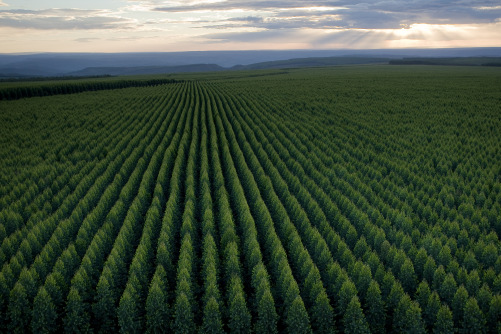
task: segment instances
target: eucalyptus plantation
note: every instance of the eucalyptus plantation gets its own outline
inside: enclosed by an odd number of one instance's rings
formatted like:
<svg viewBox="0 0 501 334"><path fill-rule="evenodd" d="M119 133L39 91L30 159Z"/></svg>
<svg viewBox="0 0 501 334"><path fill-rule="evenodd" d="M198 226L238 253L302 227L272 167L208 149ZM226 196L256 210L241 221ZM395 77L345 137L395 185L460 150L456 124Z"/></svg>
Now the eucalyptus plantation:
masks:
<svg viewBox="0 0 501 334"><path fill-rule="evenodd" d="M0 261L0 332L16 333L498 333L501 327L501 95L498 68L389 67L375 65L254 72L242 71L130 79L106 78L36 83L0 83Z"/></svg>

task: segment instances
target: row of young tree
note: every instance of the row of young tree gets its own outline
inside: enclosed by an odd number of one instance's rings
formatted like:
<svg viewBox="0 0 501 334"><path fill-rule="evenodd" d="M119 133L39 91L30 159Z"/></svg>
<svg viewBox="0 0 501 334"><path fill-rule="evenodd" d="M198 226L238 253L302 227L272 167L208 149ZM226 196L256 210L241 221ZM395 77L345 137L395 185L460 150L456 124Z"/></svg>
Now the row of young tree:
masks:
<svg viewBox="0 0 501 334"><path fill-rule="evenodd" d="M68 285L74 267L80 263L80 257L108 211L110 216L116 212L109 209L120 193L120 189L140 161L144 164L145 145L140 143L148 143L156 134L158 144L163 139L158 130L161 122L168 122L166 109L157 109L146 114L142 122L137 123L137 129L124 135L123 131L127 129L127 122L122 123L121 131L111 132L109 139L113 148L108 155L84 176L71 195L67 196L61 206L45 220L37 222L28 235L34 237L29 240L28 254L23 247L17 251L8 264L3 266L0 278L2 285L2 311L3 325L14 331L22 331L29 326L32 312L31 304L37 292L37 287L48 280L56 285L55 292ZM61 263L61 270L52 270L54 263ZM113 224L119 227L122 221L116 216ZM144 170L138 169L135 177L140 179ZM61 282L59 273L62 269L66 270ZM157 108L164 102L169 99L157 101ZM59 262L63 256L68 256L68 261ZM59 296L59 301L66 296Z"/></svg>
<svg viewBox="0 0 501 334"><path fill-rule="evenodd" d="M133 87L143 87L177 83L181 82L180 80L168 79L148 79L142 80L120 79L93 80L85 79L71 81L46 84L33 84L28 85L12 84L2 84L6 87L0 87L0 100L15 100L24 98L49 96L53 95L72 94L90 91L94 91L126 88Z"/></svg>
<svg viewBox="0 0 501 334"><path fill-rule="evenodd" d="M0 199L7 209L0 211L1 257L3 265L0 274L0 313L3 332L62 332L184 333L265 332L314 333L497 332L501 327L501 275L497 229L499 192L494 186L469 186L467 182L480 182L491 174L464 172L460 165L464 196L451 193L451 174L431 176L414 168L413 161L406 161L402 149L411 149L407 141L383 134L384 130L361 117L328 110L332 101L318 102L324 88L321 79L299 75L282 87L277 79L252 78L236 81L194 82L138 89L129 97L117 92L100 93L111 101L91 118L67 131L62 123L48 122L47 143L54 143L53 148L36 148L25 133L26 155L45 156L55 164L46 177L31 164L18 177L14 167L3 162L15 180L31 179L19 188L3 181ZM61 115L77 122L77 114L86 104L75 96L77 108ZM483 192L486 198L470 203L469 198ZM417 153L428 154L428 149L416 148ZM489 165L494 159L487 154L484 161ZM313 101L310 106L294 100ZM394 158L380 152L396 152ZM10 102L27 105L33 102L25 101ZM17 161L12 153L6 161ZM89 134L86 125L97 130ZM304 88L305 79L312 87ZM446 184L442 189L433 183Z"/></svg>
<svg viewBox="0 0 501 334"><path fill-rule="evenodd" d="M484 257L488 258L485 263L485 271L483 276L485 281L483 286L481 287L482 283L476 269L483 269L477 267L468 274L463 268L459 268L460 275L461 279L460 284L469 286L470 294L471 295L482 300L481 305L483 305L482 310L486 316L489 314L489 322L491 328L495 328L497 322L496 318L497 306L497 296L492 295L499 295L499 270L495 263L497 259L497 251L499 243L495 234L490 233L488 238L491 240L491 246L483 249ZM426 261L426 251L423 247L418 251L414 245L414 249L410 249L406 246L400 253L402 259L395 258L395 250L393 250L388 262L390 262L390 268L395 272L400 273L402 283L408 282L406 290L413 296L416 285L416 280L414 270L415 269L411 267L416 255L419 253L422 260L416 261L421 263L419 272L421 280L423 278L421 274L423 267L423 261L430 263L428 266L428 271L432 274L427 276L430 283L435 279L433 278L435 270L437 273L435 280L435 286L439 286L443 283L447 282L447 287L442 287L442 297L450 302L457 288L456 281L453 282L454 277L450 273L446 276L450 279L447 281L444 280L446 275L441 276L440 272L444 272L444 268L442 265L437 268L432 257L430 261ZM278 127L282 127L282 131L291 133L289 134L293 141L296 134L302 134L306 132L303 130L291 130L296 128L298 124L304 125L308 123L294 122L292 116L297 116L297 112L292 111L287 117L282 117L274 120L272 116L274 110L283 110L278 107L274 106L276 100L281 101L280 99L271 100L263 102L263 103L261 108L266 110L262 115L263 122L256 129L262 129L267 126L272 129L272 134L280 134ZM294 154L294 146L299 147L305 147L305 154L309 159L300 161L300 165L305 168L306 171L315 175L311 167L313 162L315 167L322 165L321 160L314 160L315 156L310 153L315 152L318 154L323 154L322 152L332 152L326 144L332 142L324 138L319 137L318 142L323 144L322 148L325 148L325 151L317 150L314 146L310 145L312 141L311 138L317 136L321 129L325 130L325 127L315 126L315 132L311 133L311 137L299 140L295 141L295 145L287 145L288 153ZM359 222L358 226L352 230L352 240L357 240L357 235L353 232L367 230L371 226L365 218L361 223L360 220L363 216L359 216L354 213L356 206L351 207L349 202L342 201L340 206L345 212L347 218L354 222ZM391 237L393 243L397 241L402 245L402 238L406 236L400 231L398 231L399 225L395 224L388 224L384 231ZM352 199L356 199L357 206L361 207L369 212L374 209L367 206L364 202L364 198L356 198L361 195L355 193L357 192L352 190L348 193ZM245 111L244 115L252 114L244 121L249 124L257 119L255 111L260 109L253 106ZM331 179L332 181L336 181L341 177L345 178L348 176L341 174L336 175L327 169L323 170L322 169L323 175L333 175ZM361 237L355 246L352 242L352 247L358 248L362 245L361 249L365 249L367 246L365 242ZM440 247L435 256L438 260L448 259L445 256L445 251L440 252ZM318 183L324 189L329 185L321 178L322 174L318 174L320 177ZM335 182L336 188L344 190L348 189L345 184L339 182ZM270 147L278 147L277 143L286 143L282 137L279 141L273 143ZM257 101L263 101L262 96L259 100L256 95L254 98L250 97L249 99L254 103ZM343 195L340 193L333 193L331 198L338 199ZM410 261L405 259L405 252L410 251ZM372 240L375 235L375 230L368 231L373 237L367 240ZM452 262L450 251L445 246L445 250L448 250L449 262ZM307 185L311 183L305 182L306 178L301 175L301 179ZM311 194L318 193L313 186ZM251 96L247 90L244 96ZM329 160L330 154L327 154L325 160ZM451 268L453 272L455 267L447 266L447 269ZM318 197L319 203L323 201L321 197ZM412 239L408 238L406 242L412 242ZM295 168L292 160L291 169ZM396 261L396 267L391 264L391 263ZM413 233L413 238L416 239L416 233ZM449 291L449 298L446 297L447 293L446 291ZM405 274L409 267L410 273ZM344 167L338 165L336 169ZM304 207L308 207L308 203L306 202ZM327 206L326 213L330 210ZM350 239L349 234L345 238ZM293 182L288 182L289 186ZM346 265L350 266L349 261ZM404 278L407 276L410 280ZM460 293L461 289L456 292ZM263 96L271 96L269 94ZM261 145L264 141L260 141ZM298 158L297 154L294 158ZM300 168L298 172L302 172ZM304 194L300 197L304 198ZM360 244L360 240L364 242ZM364 259L368 259L366 255ZM238 111L238 108L233 109ZM402 265L407 263L407 266ZM457 325L460 327L461 323ZM309 147L304 146L309 145Z"/></svg>

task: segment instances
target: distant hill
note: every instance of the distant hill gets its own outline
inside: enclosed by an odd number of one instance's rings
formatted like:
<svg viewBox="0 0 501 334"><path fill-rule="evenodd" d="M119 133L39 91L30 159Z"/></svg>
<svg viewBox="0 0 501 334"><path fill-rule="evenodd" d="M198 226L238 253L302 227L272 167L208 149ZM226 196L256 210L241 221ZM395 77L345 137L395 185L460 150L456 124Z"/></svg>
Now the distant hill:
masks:
<svg viewBox="0 0 501 334"><path fill-rule="evenodd" d="M108 75L118 76L123 75L153 74L174 73L198 72L219 71L225 70L225 68L215 64L194 64L192 65L168 66L149 66L127 67L88 67L82 70L73 72L66 73L66 75L73 76L85 76Z"/></svg>
<svg viewBox="0 0 501 334"><path fill-rule="evenodd" d="M326 66L341 65L369 64L374 63L388 63L389 58L374 58L366 57L352 56L350 57L319 57L299 58L284 60L264 62L247 65L238 65L231 68L234 70L269 69L293 68Z"/></svg>
<svg viewBox="0 0 501 334"><path fill-rule="evenodd" d="M501 66L501 57L455 57L453 58L412 58L394 59L389 61L389 65L440 65L463 66Z"/></svg>
<svg viewBox="0 0 501 334"><path fill-rule="evenodd" d="M493 57L501 57L501 48L452 48L448 49L380 49L358 50L269 50L225 51L169 52L119 53L50 53L28 54L0 54L0 78L18 77L16 78L79 75L98 75L109 74L113 70L115 75L184 72L201 71L218 71L217 66L228 69L256 69L357 64L370 63L374 60L385 58L392 60L407 58L416 58Z"/></svg>
<svg viewBox="0 0 501 334"><path fill-rule="evenodd" d="M202 72L232 70L276 69L287 68L314 67L325 66L359 64L384 63L388 63L389 58L346 57L310 57L308 58L298 58L286 60L263 62L246 65L237 65L230 68L226 68L215 64L198 64L174 66L149 66L127 67L88 67L82 70L66 73L64 74L68 76L86 76L109 75L117 76L124 75L152 74L173 73Z"/></svg>

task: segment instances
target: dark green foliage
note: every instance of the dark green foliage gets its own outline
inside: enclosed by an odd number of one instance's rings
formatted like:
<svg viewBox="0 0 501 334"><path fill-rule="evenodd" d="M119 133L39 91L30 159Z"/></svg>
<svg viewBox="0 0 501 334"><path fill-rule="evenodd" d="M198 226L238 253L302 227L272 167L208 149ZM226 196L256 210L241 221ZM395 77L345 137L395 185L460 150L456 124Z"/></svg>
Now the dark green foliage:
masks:
<svg viewBox="0 0 501 334"><path fill-rule="evenodd" d="M218 303L214 297L211 297L204 308L203 315L203 323L201 329L201 333L214 334L219 334L223 333L222 325L221 316Z"/></svg>
<svg viewBox="0 0 501 334"><path fill-rule="evenodd" d="M68 295L68 299L66 305L66 311L64 321L64 331L67 333L91 333L90 324L90 317L87 311L80 295L77 289L72 288Z"/></svg>
<svg viewBox="0 0 501 334"><path fill-rule="evenodd" d="M97 288L96 301L93 305L93 314L97 324L97 327L101 333L104 333L116 330L116 323L115 319L116 313L116 308L112 293L112 289L109 284L105 278L100 281Z"/></svg>
<svg viewBox="0 0 501 334"><path fill-rule="evenodd" d="M476 296L479 290L481 283L481 281L477 270L473 270L468 276L465 286L470 296Z"/></svg>
<svg viewBox="0 0 501 334"><path fill-rule="evenodd" d="M446 268L452 259L451 251L449 247L446 244L440 251L438 255L438 262L439 264L444 266Z"/></svg>
<svg viewBox="0 0 501 334"><path fill-rule="evenodd" d="M393 331L396 333L404 333L425 334L425 328L422 319L421 313L421 309L416 302L411 300L407 294L402 297L395 310L393 318Z"/></svg>
<svg viewBox="0 0 501 334"><path fill-rule="evenodd" d="M176 303L175 305L174 312L173 332L177 334L182 334L195 333L195 325L193 316L192 307L185 293L180 293L176 299Z"/></svg>
<svg viewBox="0 0 501 334"><path fill-rule="evenodd" d="M371 333L369 330L369 326L365 317L362 311L360 303L358 297L354 296L348 305L346 310L343 316L343 327L344 333L357 334L367 334Z"/></svg>
<svg viewBox="0 0 501 334"><path fill-rule="evenodd" d="M496 247L493 243L489 243L489 245L487 245L483 251L481 256L484 266L489 267L494 266L496 262L498 259L498 251Z"/></svg>
<svg viewBox="0 0 501 334"><path fill-rule="evenodd" d="M0 83L0 99L24 99L0 102L1 145L0 160L0 332L19 333L23 331L85 333L296 332L426 332L449 333L453 331L498 333L500 329L501 257L501 222L500 149L499 69L422 68L367 66L260 72L232 72L149 78L89 78L82 80L34 83ZM25 99L45 95L59 96Z"/></svg>
<svg viewBox="0 0 501 334"><path fill-rule="evenodd" d="M256 321L255 332L260 333L277 333L277 321L278 315L277 315L273 298L269 290L267 290L261 297L258 302L258 318Z"/></svg>
<svg viewBox="0 0 501 334"><path fill-rule="evenodd" d="M417 288L415 296L420 305L426 305L428 301L428 299L431 293L431 291L427 282L428 281L424 281L420 282Z"/></svg>
<svg viewBox="0 0 501 334"><path fill-rule="evenodd" d="M442 305L436 315L436 320L433 327L433 333L436 334L452 334L455 332L454 329L454 325L452 317L452 313L448 307L444 305Z"/></svg>
<svg viewBox="0 0 501 334"><path fill-rule="evenodd" d="M141 333L140 327L138 309L137 301L137 297L133 288L125 291L120 300L120 303L117 312L118 321L121 333Z"/></svg>
<svg viewBox="0 0 501 334"><path fill-rule="evenodd" d="M8 88L4 88L0 90L0 100L11 100L29 97L44 96L62 94L68 94L87 91L104 90L131 87L139 87L152 86L180 82L172 79L153 79L151 80L129 80L94 82L80 82L76 81L73 83L47 86L43 85L38 87Z"/></svg>
<svg viewBox="0 0 501 334"><path fill-rule="evenodd" d="M424 266L428 258L426 250L424 248L420 248L416 255L414 259L414 267L419 278L422 279L423 275Z"/></svg>
<svg viewBox="0 0 501 334"><path fill-rule="evenodd" d="M358 258L361 258L368 250L368 246L364 236L362 236L356 244L353 251L355 256Z"/></svg>
<svg viewBox="0 0 501 334"><path fill-rule="evenodd" d="M10 320L8 327L10 333L24 333L25 329L29 328L31 319L31 309L25 289L23 285L17 283L11 291L10 293L8 313Z"/></svg>
<svg viewBox="0 0 501 334"><path fill-rule="evenodd" d="M386 303L388 310L393 311L397 308L400 302L405 295L406 295L401 285L399 282L395 282L392 287L388 296L386 300Z"/></svg>
<svg viewBox="0 0 501 334"><path fill-rule="evenodd" d="M466 255L463 262L463 266L468 270L470 271L476 269L478 266L478 262L475 257L475 254L471 251L469 251Z"/></svg>
<svg viewBox="0 0 501 334"><path fill-rule="evenodd" d="M42 286L34 300L33 305L33 312L31 324L31 328L33 333L56 333L58 329L56 321L57 317L56 309L52 300L50 296L43 286Z"/></svg>
<svg viewBox="0 0 501 334"><path fill-rule="evenodd" d="M501 329L501 297L500 295L496 295L491 301L489 311L487 316L487 320L488 328L490 333L498 333Z"/></svg>
<svg viewBox="0 0 501 334"><path fill-rule="evenodd" d="M151 284L146 301L145 309L146 315L146 329L148 333L168 333L170 329L170 315L166 295L163 288L166 287L165 276L165 272L160 264Z"/></svg>
<svg viewBox="0 0 501 334"><path fill-rule="evenodd" d="M287 327L287 332L291 334L308 333L312 333L307 312L302 301L299 297L296 297L287 313L287 317L286 321Z"/></svg>
<svg viewBox="0 0 501 334"><path fill-rule="evenodd" d="M325 293L321 293L316 296L315 304L311 311L312 315L312 318L314 322L313 326L313 330L317 333L335 333L334 313L332 308L329 303L329 299Z"/></svg>
<svg viewBox="0 0 501 334"><path fill-rule="evenodd" d="M463 321L464 313L464 308L467 302L468 298L468 293L464 286L460 286L457 291L453 299L451 307L452 309L454 321L456 327L459 327L461 322Z"/></svg>
<svg viewBox="0 0 501 334"><path fill-rule="evenodd" d="M355 282L356 287L361 296L365 296L365 295L370 284L372 280L372 276L370 267L361 263L362 262L357 262L355 266L355 268L352 273L353 279Z"/></svg>
<svg viewBox="0 0 501 334"><path fill-rule="evenodd" d="M435 271L433 275L433 281L432 285L433 289L439 291L446 277L446 273L444 268L441 264Z"/></svg>
<svg viewBox="0 0 501 334"><path fill-rule="evenodd" d="M430 257L429 256L424 265L423 272L423 278L427 280L428 282L432 283L433 281L435 272L437 268L436 264L433 258Z"/></svg>
<svg viewBox="0 0 501 334"><path fill-rule="evenodd" d="M247 308L245 300L240 288L234 287L232 291L230 299L229 312L229 319L228 326L232 333L250 333L251 329L251 317Z"/></svg>
<svg viewBox="0 0 501 334"><path fill-rule="evenodd" d="M385 332L386 312L384 303L381 296L381 292L378 285L376 281L372 281L368 289L366 294L364 311L366 319L369 325L370 332L376 334Z"/></svg>
<svg viewBox="0 0 501 334"><path fill-rule="evenodd" d="M480 308L484 314L487 314L489 311L490 304L493 297L493 296L487 284L484 284L477 294L477 300Z"/></svg>
<svg viewBox="0 0 501 334"><path fill-rule="evenodd" d="M338 314L343 315L346 311L346 309L351 301L353 297L357 296L357 291L355 286L354 283L348 280L343 283L339 292L338 297Z"/></svg>
<svg viewBox="0 0 501 334"><path fill-rule="evenodd" d="M439 289L440 296L446 303L450 305L451 304L455 294L457 290L457 287L456 282L452 274L449 274L444 280Z"/></svg>
<svg viewBox="0 0 501 334"><path fill-rule="evenodd" d="M439 298L438 294L434 291L429 297L429 298L426 304L425 303L423 307L424 313L423 311L424 316L423 317L425 321L426 326L431 329L436 322L437 316L437 314L441 306L440 298Z"/></svg>
<svg viewBox="0 0 501 334"><path fill-rule="evenodd" d="M486 322L485 317L479 307L475 298L469 298L464 308L464 317L460 329L460 333L469 333L467 334L480 333L478 334L486 333Z"/></svg>
<svg viewBox="0 0 501 334"><path fill-rule="evenodd" d="M417 279L412 262L408 259L406 259L401 267L399 277L400 282L401 282L404 289L407 293L411 293L416 290Z"/></svg>

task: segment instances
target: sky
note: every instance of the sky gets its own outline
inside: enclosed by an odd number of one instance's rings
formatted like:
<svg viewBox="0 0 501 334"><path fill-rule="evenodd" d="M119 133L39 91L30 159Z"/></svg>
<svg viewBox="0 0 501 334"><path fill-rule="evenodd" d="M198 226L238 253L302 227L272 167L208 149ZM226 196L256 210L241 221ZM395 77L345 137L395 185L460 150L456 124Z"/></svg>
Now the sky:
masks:
<svg viewBox="0 0 501 334"><path fill-rule="evenodd" d="M251 1L235 0L175 0L171 1L151 0L0 0L0 53L51 52L154 52L222 50L325 49L441 48L460 47L501 47L501 2L497 0L378 0L298 1L266 0Z"/></svg>

